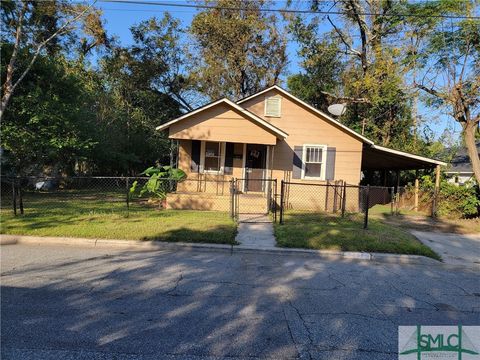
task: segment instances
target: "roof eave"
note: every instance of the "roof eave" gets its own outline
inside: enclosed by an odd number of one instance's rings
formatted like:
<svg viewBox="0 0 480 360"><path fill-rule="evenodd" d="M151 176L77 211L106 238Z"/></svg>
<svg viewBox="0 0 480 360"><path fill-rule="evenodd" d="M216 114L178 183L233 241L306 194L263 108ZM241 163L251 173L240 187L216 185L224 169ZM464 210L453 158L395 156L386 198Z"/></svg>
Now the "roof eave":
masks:
<svg viewBox="0 0 480 360"><path fill-rule="evenodd" d="M445 166L449 165L446 163L438 160L432 159L425 157L408 153L402 151L390 149L385 147L373 144L372 143L371 147L378 150L398 155L425 162L430 163L436 165Z"/></svg>

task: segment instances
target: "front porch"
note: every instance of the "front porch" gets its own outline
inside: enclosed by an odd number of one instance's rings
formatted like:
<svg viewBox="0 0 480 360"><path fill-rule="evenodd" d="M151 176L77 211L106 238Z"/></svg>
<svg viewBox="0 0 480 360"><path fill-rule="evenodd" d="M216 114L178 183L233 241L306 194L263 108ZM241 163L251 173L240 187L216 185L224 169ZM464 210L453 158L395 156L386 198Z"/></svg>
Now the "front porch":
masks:
<svg viewBox="0 0 480 360"><path fill-rule="evenodd" d="M275 198L277 194L276 180L264 179L265 180L255 179L238 179L231 177L227 180L224 176L218 175L213 175L197 174L197 178L189 178L180 182L175 185L175 190L167 194L165 205L167 209L207 210L229 212L233 215L246 214L266 214L275 207ZM248 190L249 187L254 189L259 191Z"/></svg>
<svg viewBox="0 0 480 360"><path fill-rule="evenodd" d="M222 195L229 192L227 182L233 179L237 179L237 189L242 193L252 193L265 194L267 190L266 181L272 178L272 169L274 146L265 144L220 142L197 140L183 140L178 140L178 155L177 166L187 174L188 181L178 184L178 191L187 193L204 193Z"/></svg>

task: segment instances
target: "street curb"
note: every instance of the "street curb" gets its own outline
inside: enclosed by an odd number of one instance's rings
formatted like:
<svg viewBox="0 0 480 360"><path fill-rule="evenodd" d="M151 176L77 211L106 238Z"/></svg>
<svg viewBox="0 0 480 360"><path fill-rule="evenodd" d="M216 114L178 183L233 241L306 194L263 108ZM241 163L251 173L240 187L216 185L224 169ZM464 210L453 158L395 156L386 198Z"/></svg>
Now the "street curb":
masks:
<svg viewBox="0 0 480 360"><path fill-rule="evenodd" d="M285 255L293 255L293 254L318 257L330 260L340 260L344 259L362 261L369 261L396 264L412 264L435 265L440 265L444 264L432 258L416 255L406 255L381 253L351 252L290 248L270 247L258 248L241 245L216 244L202 243L184 243L182 242L174 243L155 241L83 238L59 237L50 237L18 235L2 235L0 237L0 245L28 244L29 245L56 245L79 246L104 247L122 247L128 249L142 250L146 251L161 250L192 250L225 251L233 253L247 253Z"/></svg>

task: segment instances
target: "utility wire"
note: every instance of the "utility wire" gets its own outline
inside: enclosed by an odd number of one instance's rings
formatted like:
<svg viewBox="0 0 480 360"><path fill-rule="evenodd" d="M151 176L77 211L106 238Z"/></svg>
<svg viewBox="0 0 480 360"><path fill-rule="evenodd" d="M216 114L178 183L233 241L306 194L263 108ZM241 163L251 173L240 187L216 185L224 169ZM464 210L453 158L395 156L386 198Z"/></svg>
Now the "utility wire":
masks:
<svg viewBox="0 0 480 360"><path fill-rule="evenodd" d="M208 9L215 9L231 11L253 11L247 8L241 7L224 7L212 5L200 4L188 4L172 3L155 1L133 0L100 0L100 2L122 4L147 5L156 6L179 7L185 8ZM480 20L480 16L445 15L429 15L405 13L391 14L387 14L363 12L358 15L367 16L400 17L410 17L433 18L461 19ZM306 10L278 9L272 8L259 8L254 11L271 12L291 13L302 14L322 14L343 15L343 12L338 11Z"/></svg>

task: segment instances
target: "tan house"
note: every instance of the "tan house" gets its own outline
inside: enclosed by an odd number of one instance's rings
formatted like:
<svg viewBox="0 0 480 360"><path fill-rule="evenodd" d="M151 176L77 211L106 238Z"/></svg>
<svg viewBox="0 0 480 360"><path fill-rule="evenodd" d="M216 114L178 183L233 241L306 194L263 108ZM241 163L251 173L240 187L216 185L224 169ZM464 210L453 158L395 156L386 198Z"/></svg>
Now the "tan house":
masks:
<svg viewBox="0 0 480 360"><path fill-rule="evenodd" d="M179 140L178 167L186 172L190 181L186 182L169 201L170 207L196 207L188 196L198 192L209 193L207 187L198 187L198 181L227 181L233 178L242 179L240 191L245 192L260 193L265 191L265 184L271 179L309 183L341 181L348 184L359 185L363 170L398 170L429 168L445 165L443 162L375 145L372 141L352 130L323 112L316 109L278 86L273 86L235 103L225 98L213 102L157 127L157 131L168 130L170 139ZM218 194L218 183L210 190ZM203 203L200 199L196 204Z"/></svg>

